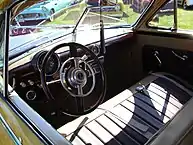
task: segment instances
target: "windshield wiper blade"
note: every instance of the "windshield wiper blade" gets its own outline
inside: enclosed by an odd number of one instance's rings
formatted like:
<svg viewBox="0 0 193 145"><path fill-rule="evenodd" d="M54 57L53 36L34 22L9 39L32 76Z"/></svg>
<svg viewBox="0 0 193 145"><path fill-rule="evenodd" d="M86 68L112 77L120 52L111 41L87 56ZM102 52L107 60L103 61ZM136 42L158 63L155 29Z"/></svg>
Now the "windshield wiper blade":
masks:
<svg viewBox="0 0 193 145"><path fill-rule="evenodd" d="M103 28L105 29L110 29L123 28L130 28L132 26L130 25L127 24L123 25L118 25L106 27Z"/></svg>
<svg viewBox="0 0 193 145"><path fill-rule="evenodd" d="M123 24L119 25L115 25L111 26L113 25L105 26L104 25L104 29L111 29L124 28L131 28L131 25L126 24ZM100 28L100 24L99 26L94 25L92 28L92 30L96 30Z"/></svg>

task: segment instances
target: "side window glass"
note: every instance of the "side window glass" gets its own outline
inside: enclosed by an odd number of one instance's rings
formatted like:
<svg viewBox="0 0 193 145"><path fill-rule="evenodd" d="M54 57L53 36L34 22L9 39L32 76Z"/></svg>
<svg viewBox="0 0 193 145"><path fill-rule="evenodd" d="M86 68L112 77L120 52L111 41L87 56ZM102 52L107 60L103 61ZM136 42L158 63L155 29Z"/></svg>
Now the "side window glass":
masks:
<svg viewBox="0 0 193 145"><path fill-rule="evenodd" d="M167 4L160 9L153 18L148 24L150 27L170 28L173 27L174 23L174 0L170 0Z"/></svg>
<svg viewBox="0 0 193 145"><path fill-rule="evenodd" d="M193 1L191 0L178 0L177 18L177 25L179 30L193 30Z"/></svg>

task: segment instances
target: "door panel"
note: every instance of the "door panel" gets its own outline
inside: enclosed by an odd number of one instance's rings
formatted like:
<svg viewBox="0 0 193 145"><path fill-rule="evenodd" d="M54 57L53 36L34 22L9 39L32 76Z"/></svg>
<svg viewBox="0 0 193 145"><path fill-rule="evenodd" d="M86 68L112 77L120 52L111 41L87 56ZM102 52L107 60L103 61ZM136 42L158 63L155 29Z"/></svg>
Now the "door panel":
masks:
<svg viewBox="0 0 193 145"><path fill-rule="evenodd" d="M143 49L143 68L146 73L152 71L161 71L170 73L178 76L188 81L189 81L189 83L193 84L193 76L192 78L193 70L193 40L189 37L180 36L176 37L176 36L172 34L172 35L161 33L163 34L153 33L144 33L140 32L137 36L138 43L140 44L142 49Z"/></svg>

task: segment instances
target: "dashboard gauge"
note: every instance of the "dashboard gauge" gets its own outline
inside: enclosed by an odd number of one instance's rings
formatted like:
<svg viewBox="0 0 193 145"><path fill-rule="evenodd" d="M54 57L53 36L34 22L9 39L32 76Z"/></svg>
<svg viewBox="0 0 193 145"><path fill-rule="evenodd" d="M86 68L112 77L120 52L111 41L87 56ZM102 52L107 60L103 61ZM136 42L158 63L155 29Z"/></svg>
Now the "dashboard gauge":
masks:
<svg viewBox="0 0 193 145"><path fill-rule="evenodd" d="M27 92L26 95L27 100L35 100L36 96L36 95L35 91L31 90Z"/></svg>
<svg viewBox="0 0 193 145"><path fill-rule="evenodd" d="M100 46L96 44L93 44L89 46L89 48L97 57L100 53Z"/></svg>
<svg viewBox="0 0 193 145"><path fill-rule="evenodd" d="M60 61L58 55L54 53L55 54L52 54L50 58L48 60L46 66L46 75L49 76L50 76L56 73L59 69L60 65ZM33 62L37 62L35 64L36 69L36 70L40 71L42 68L42 66L43 60L47 53L47 51L43 51L38 53L34 56L34 57L32 61L32 63L34 64Z"/></svg>

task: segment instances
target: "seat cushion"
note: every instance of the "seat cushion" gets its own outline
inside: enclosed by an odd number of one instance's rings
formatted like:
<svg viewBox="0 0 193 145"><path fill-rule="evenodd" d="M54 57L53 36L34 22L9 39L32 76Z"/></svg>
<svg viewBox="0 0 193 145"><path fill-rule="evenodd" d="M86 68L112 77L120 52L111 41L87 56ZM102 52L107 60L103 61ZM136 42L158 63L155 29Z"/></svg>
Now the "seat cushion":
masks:
<svg viewBox="0 0 193 145"><path fill-rule="evenodd" d="M145 78L130 88L125 90L111 99L106 102L102 104L94 111L89 114L80 117L71 122L70 122L63 126L58 129L58 132L62 134L66 134L66 138L74 144L86 144L91 143L92 145L99 144L131 144L136 145L141 144L145 144L148 140L150 138L172 118L193 95L189 85L180 79L170 75L161 73L157 73L149 76ZM85 121L83 126L79 127L80 124L82 124L83 120ZM87 120L84 118L87 117Z"/></svg>

